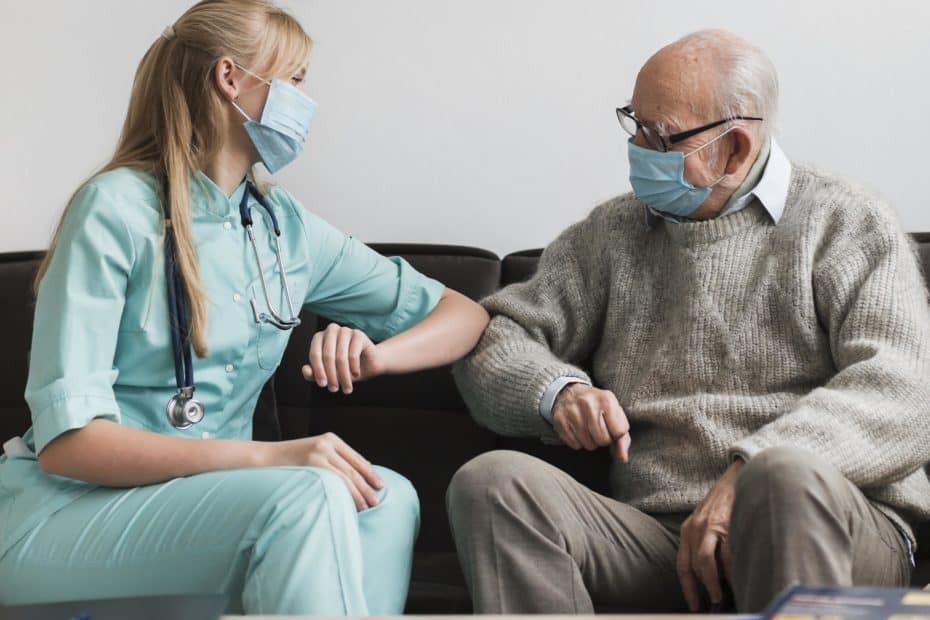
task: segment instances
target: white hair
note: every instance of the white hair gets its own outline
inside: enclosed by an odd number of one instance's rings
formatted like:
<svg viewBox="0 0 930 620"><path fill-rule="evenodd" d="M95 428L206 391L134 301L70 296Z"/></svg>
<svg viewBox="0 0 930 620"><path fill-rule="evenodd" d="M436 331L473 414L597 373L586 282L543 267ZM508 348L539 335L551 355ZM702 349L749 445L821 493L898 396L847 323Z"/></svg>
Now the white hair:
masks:
<svg viewBox="0 0 930 620"><path fill-rule="evenodd" d="M774 64L762 50L730 32L718 29L696 31L681 38L670 46L680 53L710 53L715 57L719 73L711 78L715 80L711 104L714 109L706 111L716 118L729 119L739 116L757 116L765 119L760 122L749 121L745 126L757 125L757 135L765 141L775 134L778 106L778 80Z"/></svg>

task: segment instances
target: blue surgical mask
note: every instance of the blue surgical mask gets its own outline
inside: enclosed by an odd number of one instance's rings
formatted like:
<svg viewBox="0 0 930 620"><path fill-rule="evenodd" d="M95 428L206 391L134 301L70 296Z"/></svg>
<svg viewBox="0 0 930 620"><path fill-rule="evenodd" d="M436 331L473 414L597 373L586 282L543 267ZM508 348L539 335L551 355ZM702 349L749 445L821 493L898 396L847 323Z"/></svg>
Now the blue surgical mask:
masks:
<svg viewBox="0 0 930 620"><path fill-rule="evenodd" d="M235 101L231 102L246 119L244 127L266 169L273 174L296 159L303 150L317 106L315 102L293 85L279 79L269 81L240 66L240 69L271 86L260 119L256 121L250 118Z"/></svg>
<svg viewBox="0 0 930 620"><path fill-rule="evenodd" d="M684 177L684 160L722 137L733 129L728 129L688 154L676 151L663 152L638 146L631 137L628 142L628 153L630 168L630 180L634 193L639 200L654 210L680 217L688 217L697 210L710 194L714 186L728 175L723 175L708 187L697 187L687 182Z"/></svg>

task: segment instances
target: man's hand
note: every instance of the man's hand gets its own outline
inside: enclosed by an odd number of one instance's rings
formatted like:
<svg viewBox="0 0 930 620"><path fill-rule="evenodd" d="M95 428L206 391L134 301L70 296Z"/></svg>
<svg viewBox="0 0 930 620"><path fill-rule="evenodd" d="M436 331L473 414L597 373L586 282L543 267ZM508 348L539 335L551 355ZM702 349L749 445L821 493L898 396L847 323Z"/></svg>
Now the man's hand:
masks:
<svg viewBox="0 0 930 620"><path fill-rule="evenodd" d="M720 604L724 595L719 567L722 567L726 581L731 582L730 575L731 562L728 536L734 497L734 483L744 463L738 459L726 471L695 510L682 524L676 568L685 598L692 612L699 612L700 604L698 581L705 586L712 604Z"/></svg>
<svg viewBox="0 0 930 620"><path fill-rule="evenodd" d="M382 374L385 370L385 362L378 346L373 343L364 332L332 323L324 330L317 332L312 339L308 356L309 363L302 367L302 374L307 381L315 380L320 387L327 388L332 392L342 391L346 394L351 394L353 390L353 382L361 381Z"/></svg>
<svg viewBox="0 0 930 620"><path fill-rule="evenodd" d="M616 397L611 391L598 389L582 383L576 383L568 386L561 391L555 401L552 412L553 425L557 433L564 443L574 449L594 450L611 444L617 457L623 464L628 462L630 445L629 424L625 414Z"/></svg>

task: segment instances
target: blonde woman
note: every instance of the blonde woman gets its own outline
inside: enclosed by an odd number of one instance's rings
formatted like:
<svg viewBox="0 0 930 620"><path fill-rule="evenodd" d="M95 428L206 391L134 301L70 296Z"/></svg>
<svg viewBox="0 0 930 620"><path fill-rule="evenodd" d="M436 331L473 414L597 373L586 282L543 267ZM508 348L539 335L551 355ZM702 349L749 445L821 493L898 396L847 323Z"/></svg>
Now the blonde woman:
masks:
<svg viewBox="0 0 930 620"><path fill-rule="evenodd" d="M351 392L354 382L382 373L398 373L449 363L472 349L488 320L480 306L416 272L401 259L386 259L307 212L281 187L261 192L252 182L251 165L261 161L273 173L300 153L316 106L301 90L312 41L292 17L263 0L204 0L190 9L149 48L138 69L122 134L111 162L77 191L66 210L39 275L27 399L34 424L23 438L7 442L0 464L0 604L182 592L226 592L231 612L329 615L396 614L403 610L418 515L417 494L403 477L373 465L333 435L270 443L251 441L251 418L260 388L277 367L301 305L338 322L311 340L304 376L333 391Z"/></svg>

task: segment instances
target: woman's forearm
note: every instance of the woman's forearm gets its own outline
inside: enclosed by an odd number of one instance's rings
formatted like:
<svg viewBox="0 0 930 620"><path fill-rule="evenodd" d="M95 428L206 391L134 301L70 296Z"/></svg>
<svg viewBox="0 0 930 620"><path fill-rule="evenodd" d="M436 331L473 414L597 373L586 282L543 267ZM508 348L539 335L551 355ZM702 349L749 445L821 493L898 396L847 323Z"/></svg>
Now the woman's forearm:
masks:
<svg viewBox="0 0 930 620"><path fill-rule="evenodd" d="M40 466L46 472L105 486L128 487L157 483L183 476L218 470L262 466L269 460L270 444L250 441L187 438L165 435L132 428L102 419L95 419L82 428L65 433L48 444L39 455Z"/></svg>
<svg viewBox="0 0 930 620"><path fill-rule="evenodd" d="M462 357L475 347L489 321L488 313L481 306L460 293L447 288L435 309L419 324L377 345L386 364L384 372L388 374L399 374L448 364Z"/></svg>

